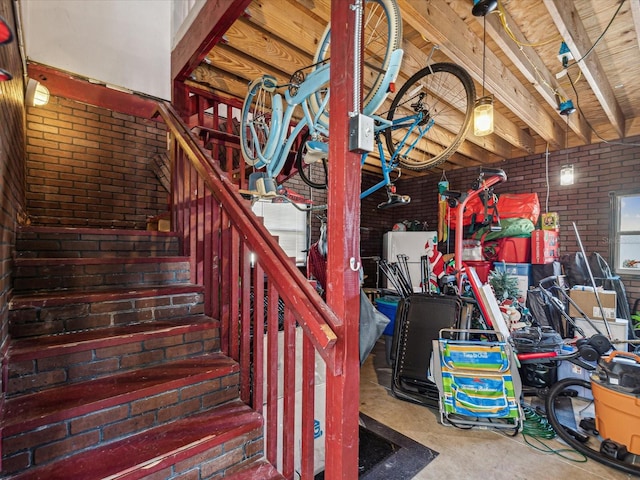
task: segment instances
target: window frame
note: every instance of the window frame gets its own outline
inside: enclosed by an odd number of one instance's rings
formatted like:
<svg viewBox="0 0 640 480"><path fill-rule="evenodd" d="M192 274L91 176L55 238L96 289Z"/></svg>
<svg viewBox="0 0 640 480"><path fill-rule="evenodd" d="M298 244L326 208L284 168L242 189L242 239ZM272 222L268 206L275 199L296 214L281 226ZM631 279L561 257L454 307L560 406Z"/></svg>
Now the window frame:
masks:
<svg viewBox="0 0 640 480"><path fill-rule="evenodd" d="M616 275L640 278L640 267L634 267L626 268L621 266L620 249L621 242L619 237L624 236L637 235L640 239L640 230L631 230L627 231L621 230L621 202L624 197L640 197L640 188L633 189L620 191L613 191L609 193L610 199L610 240L609 245L611 264Z"/></svg>

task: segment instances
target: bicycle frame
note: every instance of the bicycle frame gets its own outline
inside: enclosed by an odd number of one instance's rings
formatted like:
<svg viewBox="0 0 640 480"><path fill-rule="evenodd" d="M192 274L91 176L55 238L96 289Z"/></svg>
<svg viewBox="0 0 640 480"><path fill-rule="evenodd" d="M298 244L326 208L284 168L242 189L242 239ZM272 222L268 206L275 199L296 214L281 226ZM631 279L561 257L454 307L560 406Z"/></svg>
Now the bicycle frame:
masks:
<svg viewBox="0 0 640 480"><path fill-rule="evenodd" d="M283 94L287 107L283 109L282 94L276 93L273 98L272 114L269 137L265 145L264 154L257 152L259 160L254 166L259 169L266 166L267 173L271 178L275 178L283 168L294 141L305 126L308 126L311 135L321 134L327 138L329 133L328 125L320 119L325 112L329 101L329 90L324 97L316 114L312 116L308 103L310 96L315 94L322 88L329 83L330 75L330 64L326 63L307 75L304 81L299 84L296 93L292 96L288 88ZM391 53L390 63L381 86L362 113L369 116L384 100L388 92L389 85L397 78L404 50L398 49ZM289 125L297 105L302 105L303 117L289 134ZM255 142L258 141L256 130L250 121L249 129ZM269 88L277 89L278 85L274 83ZM263 81L269 77L261 77L258 81Z"/></svg>
<svg viewBox="0 0 640 480"><path fill-rule="evenodd" d="M329 64L326 64L311 72L303 82L299 85L295 95L291 95L288 88L283 95L287 106L283 111L282 95L278 93L274 95L271 125L271 131L265 147L265 153L257 152L260 160L255 164L256 168L266 167L268 175L273 178L280 172L296 137L304 127L308 126L312 133L319 132L328 136L328 130L317 121L319 117L325 109L330 95L326 95L322 107L314 119L312 117L307 102L310 95L314 94L324 85L329 82ZM297 124L287 139L288 128L295 109L297 105L302 105L303 117ZM249 127L254 140L257 141L257 135L253 124L249 122ZM265 77L261 77L260 81L264 81ZM275 84L273 88L278 88Z"/></svg>
<svg viewBox="0 0 640 480"><path fill-rule="evenodd" d="M397 168L399 164L398 159L399 155L406 155L415 147L417 143L430 129L436 122L432 119L422 128L418 128L423 118L423 113L409 116L394 120L392 122L377 116L374 117L375 121L375 125L374 129L376 142L381 164L382 175L383 177L381 181L361 193L360 198L362 199L381 189L382 187L392 185L390 173ZM410 124L411 126L400 143L400 146L388 160L384 152L383 143L380 137L381 133L388 128L396 128L405 124ZM418 134L412 143L406 143L407 137L408 139L417 128ZM369 154L369 151L362 156L361 165L363 167Z"/></svg>

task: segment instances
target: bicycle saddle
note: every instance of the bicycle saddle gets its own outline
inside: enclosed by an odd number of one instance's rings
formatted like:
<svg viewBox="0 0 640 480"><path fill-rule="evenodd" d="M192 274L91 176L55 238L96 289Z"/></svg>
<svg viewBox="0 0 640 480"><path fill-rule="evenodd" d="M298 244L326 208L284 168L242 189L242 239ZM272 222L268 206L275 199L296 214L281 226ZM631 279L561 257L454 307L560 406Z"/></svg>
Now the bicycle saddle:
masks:
<svg viewBox="0 0 640 480"><path fill-rule="evenodd" d="M403 205L410 203L411 199L408 195L402 195L394 193L388 193L388 201L381 203L376 207L379 209L384 209L396 206Z"/></svg>

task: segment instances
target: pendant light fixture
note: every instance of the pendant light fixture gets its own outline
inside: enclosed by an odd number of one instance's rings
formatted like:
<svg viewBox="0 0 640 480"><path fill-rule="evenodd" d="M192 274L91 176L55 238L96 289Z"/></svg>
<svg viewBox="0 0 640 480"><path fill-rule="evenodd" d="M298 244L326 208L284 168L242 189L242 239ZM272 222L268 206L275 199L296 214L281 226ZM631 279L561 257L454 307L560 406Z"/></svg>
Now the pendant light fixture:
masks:
<svg viewBox="0 0 640 480"><path fill-rule="evenodd" d="M566 117L565 141L566 163L561 166L560 175L560 185L565 186L574 185L574 168L573 164L569 164L568 140L569 130L569 115L575 111L572 104L571 100L565 100L564 103L565 107L560 109L560 113ZM566 106L567 102L571 103L571 109Z"/></svg>
<svg viewBox="0 0 640 480"><path fill-rule="evenodd" d="M475 2L471 13L475 16L483 16L483 46L482 69L482 96L476 100L474 108L474 136L484 136L493 133L494 129L493 106L493 97L490 95L485 95L485 73L486 51L486 15L496 8L497 4L497 0L483 0Z"/></svg>

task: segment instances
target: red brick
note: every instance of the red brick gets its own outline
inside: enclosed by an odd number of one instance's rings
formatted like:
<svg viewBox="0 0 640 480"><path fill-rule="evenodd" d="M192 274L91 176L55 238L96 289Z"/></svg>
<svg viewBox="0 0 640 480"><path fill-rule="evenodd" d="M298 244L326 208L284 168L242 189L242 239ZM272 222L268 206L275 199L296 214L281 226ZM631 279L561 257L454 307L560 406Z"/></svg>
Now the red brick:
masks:
<svg viewBox="0 0 640 480"><path fill-rule="evenodd" d="M179 394L175 391L170 391L150 397L135 401L131 403L131 415L137 415L144 412L153 411L165 406L175 404L179 399Z"/></svg>
<svg viewBox="0 0 640 480"><path fill-rule="evenodd" d="M63 370L48 371L49 372L9 379L8 386L8 391L13 392L24 392L31 391L45 387L62 383L67 379L67 373Z"/></svg>
<svg viewBox="0 0 640 480"><path fill-rule="evenodd" d="M53 425L49 425L35 430L3 439L3 455L10 455L21 450L32 448L32 447L48 443L52 441L62 439L67 436L67 427L65 423L58 423Z"/></svg>
<svg viewBox="0 0 640 480"><path fill-rule="evenodd" d="M91 351L81 351L70 354L54 356L55 357L48 357L42 358L37 361L38 368L41 372L58 368L58 369L70 365L87 362L92 359L92 355Z"/></svg>
<svg viewBox="0 0 640 480"><path fill-rule="evenodd" d="M139 341L135 343L130 343L119 345L112 347L107 347L94 350L96 358L106 358L117 357L127 354L140 352L144 349Z"/></svg>
<svg viewBox="0 0 640 480"><path fill-rule="evenodd" d="M155 350L157 351L152 351L129 355L126 356L121 359L121 368L125 369L138 367L144 365L150 365L158 363L165 358L164 352Z"/></svg>
<svg viewBox="0 0 640 480"><path fill-rule="evenodd" d="M208 460L214 459L219 456L223 453L223 445L218 445L214 447L203 452L188 458L183 461L177 462L174 467L176 472L184 472L191 469Z"/></svg>
<svg viewBox="0 0 640 480"><path fill-rule="evenodd" d="M97 444L100 439L99 432L95 431L91 431L86 433L67 438L61 441L53 442L36 449L34 453L35 464L38 465L42 464L59 457L88 447Z"/></svg>
<svg viewBox="0 0 640 480"><path fill-rule="evenodd" d="M203 395L217 391L220 387L220 380L209 380L197 384L184 387L180 390L180 396L181 400L185 400L191 398L203 396Z"/></svg>
<svg viewBox="0 0 640 480"><path fill-rule="evenodd" d="M244 458L244 451L240 448L236 448L208 462L202 464L201 469L201 474L204 479L219 471L223 471L229 467L238 463Z"/></svg>
<svg viewBox="0 0 640 480"><path fill-rule="evenodd" d="M127 405L122 405L116 407L87 414L80 418L70 421L70 431L72 435L91 429L113 423L124 418L127 418L129 409Z"/></svg>
<svg viewBox="0 0 640 480"><path fill-rule="evenodd" d="M173 336L151 339L144 342L144 348L148 350L157 349L177 345L181 344L183 341L182 335L173 335Z"/></svg>
<svg viewBox="0 0 640 480"><path fill-rule="evenodd" d="M212 407L234 399L238 397L239 393L239 387L233 388L227 388L206 396L202 397L202 403L204 408Z"/></svg>
<svg viewBox="0 0 640 480"><path fill-rule="evenodd" d="M198 343L192 343L188 344L179 345L174 347L167 348L167 357L172 358L186 357L187 356L203 352L203 348L202 344Z"/></svg>
<svg viewBox="0 0 640 480"><path fill-rule="evenodd" d="M31 466L30 453L28 452L22 452L15 455L2 458L2 472L7 475L16 472L23 470Z"/></svg>
<svg viewBox="0 0 640 480"><path fill-rule="evenodd" d="M159 422L166 422L170 420L180 418L192 413L196 412L200 409L201 405L200 399L193 399L186 401L182 401L176 404L160 409L157 414Z"/></svg>
<svg viewBox="0 0 640 480"><path fill-rule="evenodd" d="M68 376L70 381L76 381L82 379L86 379L103 374L117 371L119 366L119 361L115 357L110 359L107 359L69 367L69 372Z"/></svg>
<svg viewBox="0 0 640 480"><path fill-rule="evenodd" d="M105 426L102 430L103 434L103 440L108 441L149 428L154 425L155 416L153 412L150 412L143 415L139 415L134 417Z"/></svg>

